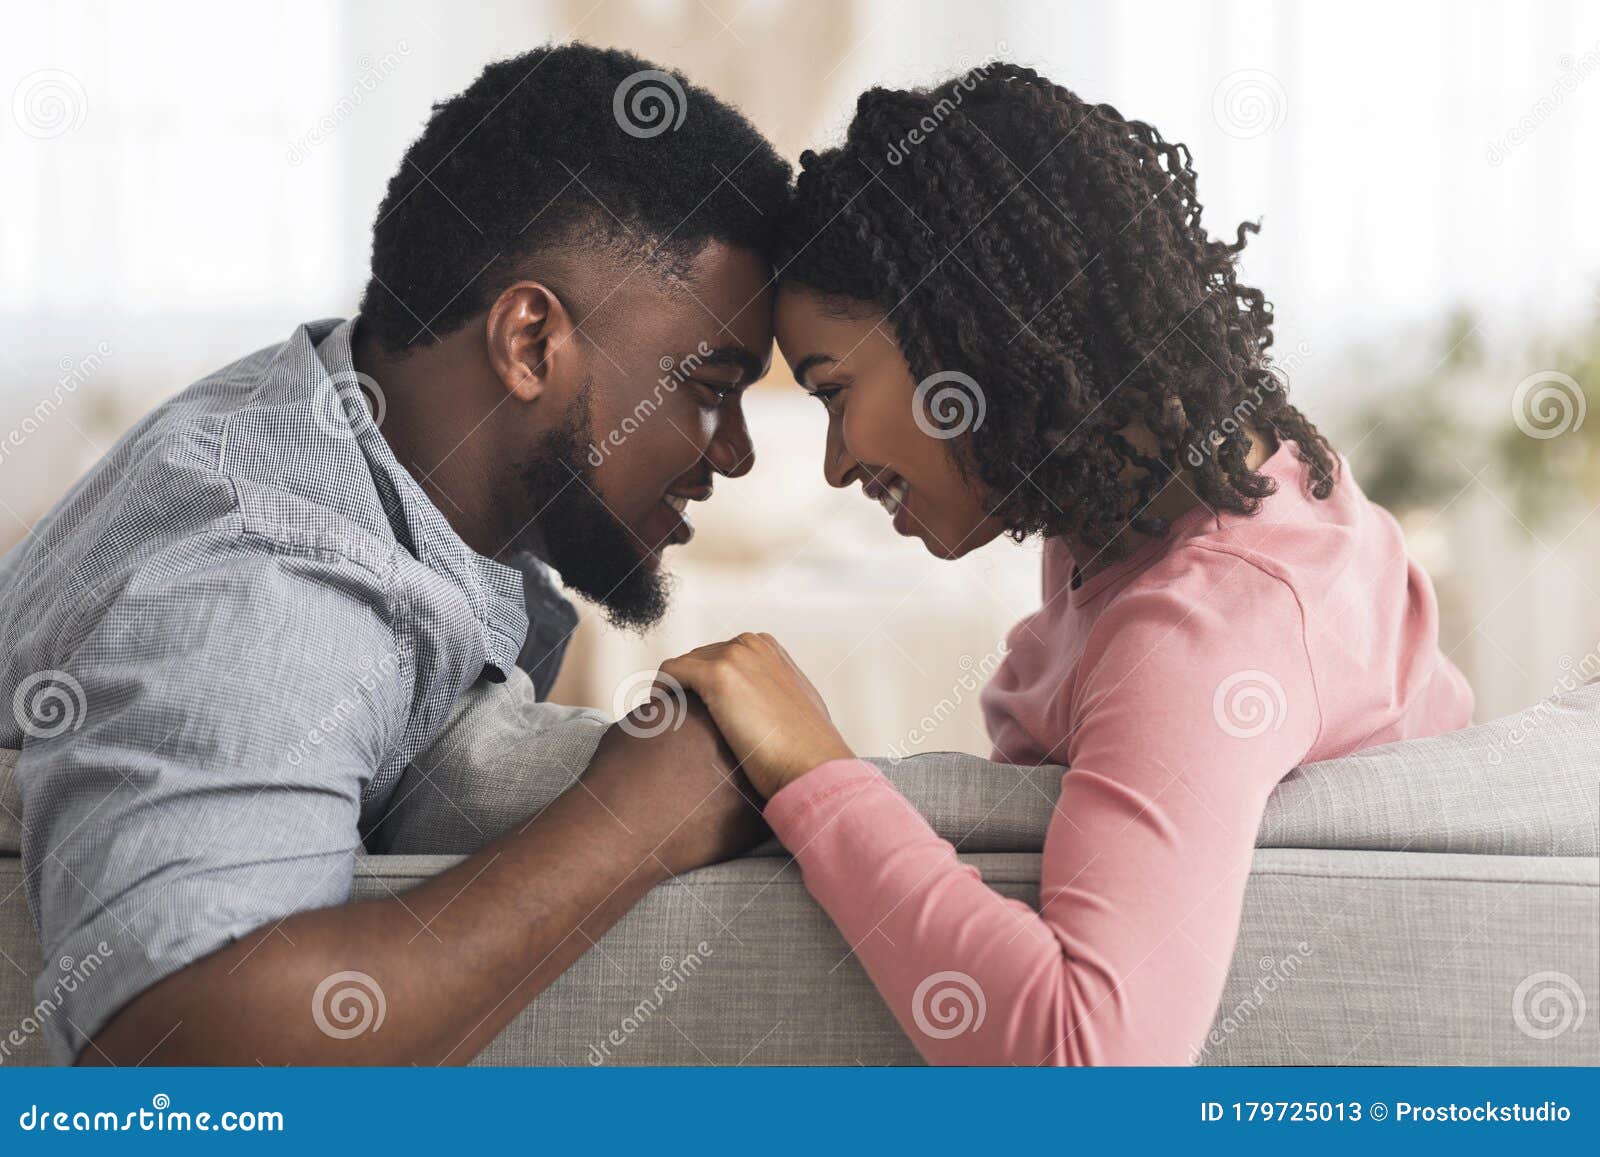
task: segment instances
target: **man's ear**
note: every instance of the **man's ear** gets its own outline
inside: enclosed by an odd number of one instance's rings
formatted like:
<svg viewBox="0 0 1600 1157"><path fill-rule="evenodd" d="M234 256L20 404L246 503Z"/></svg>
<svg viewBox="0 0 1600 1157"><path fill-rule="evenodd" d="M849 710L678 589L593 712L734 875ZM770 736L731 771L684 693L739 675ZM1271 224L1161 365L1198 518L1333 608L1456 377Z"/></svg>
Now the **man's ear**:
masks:
<svg viewBox="0 0 1600 1157"><path fill-rule="evenodd" d="M535 401L548 389L552 381L562 378L567 361L578 354L572 343L576 331L572 317L554 291L540 282L523 281L506 288L490 307L486 324L487 353L491 366L507 392L522 401Z"/></svg>

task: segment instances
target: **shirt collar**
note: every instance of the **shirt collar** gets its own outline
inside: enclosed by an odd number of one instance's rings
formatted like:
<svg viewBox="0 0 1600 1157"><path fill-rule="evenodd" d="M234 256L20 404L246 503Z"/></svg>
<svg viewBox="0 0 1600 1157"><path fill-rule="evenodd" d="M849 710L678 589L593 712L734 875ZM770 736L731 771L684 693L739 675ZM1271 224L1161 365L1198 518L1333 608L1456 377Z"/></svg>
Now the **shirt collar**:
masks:
<svg viewBox="0 0 1600 1157"><path fill-rule="evenodd" d="M306 327L372 474L397 539L424 565L452 581L461 590L482 627L488 664L495 668L501 682L513 670L528 632L529 622L522 571L479 554L464 542L394 453L379 429L385 405L379 384L355 370L351 342L356 319L314 323Z"/></svg>

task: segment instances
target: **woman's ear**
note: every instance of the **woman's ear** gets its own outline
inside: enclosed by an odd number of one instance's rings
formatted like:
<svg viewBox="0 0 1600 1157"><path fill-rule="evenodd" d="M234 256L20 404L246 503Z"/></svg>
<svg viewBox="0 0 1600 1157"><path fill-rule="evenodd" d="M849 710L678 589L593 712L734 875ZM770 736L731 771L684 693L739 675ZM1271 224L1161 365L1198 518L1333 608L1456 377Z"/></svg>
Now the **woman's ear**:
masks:
<svg viewBox="0 0 1600 1157"><path fill-rule="evenodd" d="M523 281L506 288L490 307L485 330L489 363L507 392L522 402L538 399L563 370L566 360L577 353L570 346L576 330L572 318L555 292L541 282Z"/></svg>

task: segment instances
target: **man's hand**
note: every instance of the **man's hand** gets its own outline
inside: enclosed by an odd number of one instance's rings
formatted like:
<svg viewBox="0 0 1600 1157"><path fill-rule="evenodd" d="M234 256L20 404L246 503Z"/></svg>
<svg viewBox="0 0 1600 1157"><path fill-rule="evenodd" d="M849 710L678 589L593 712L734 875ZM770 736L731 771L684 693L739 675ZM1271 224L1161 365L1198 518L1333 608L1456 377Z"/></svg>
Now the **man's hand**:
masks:
<svg viewBox="0 0 1600 1157"><path fill-rule="evenodd" d="M704 703L697 696L680 694L646 703L607 731L580 782L616 815L620 824L638 837L639 854L673 875L740 855L771 834L761 817L762 801L736 762ZM673 760L647 758L666 733L675 736Z"/></svg>
<svg viewBox="0 0 1600 1157"><path fill-rule="evenodd" d="M698 694L705 702L739 764L762 797L769 798L783 787L828 760L852 757L853 753L838 732L819 693L779 643L771 635L746 633L728 641L701 647L661 664L660 676Z"/></svg>

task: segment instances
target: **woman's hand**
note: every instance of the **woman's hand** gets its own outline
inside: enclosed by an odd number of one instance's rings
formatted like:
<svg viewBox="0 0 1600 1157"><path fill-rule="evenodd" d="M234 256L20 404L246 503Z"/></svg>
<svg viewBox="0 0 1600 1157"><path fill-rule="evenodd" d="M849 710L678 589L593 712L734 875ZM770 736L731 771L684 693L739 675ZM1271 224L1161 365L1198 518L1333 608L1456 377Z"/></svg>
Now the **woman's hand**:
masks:
<svg viewBox="0 0 1600 1157"><path fill-rule="evenodd" d="M733 754L758 792L766 798L825 761L854 756L833 724L823 699L780 644L771 635L746 633L726 642L704 646L661 664L660 675L696 692L705 703Z"/></svg>

